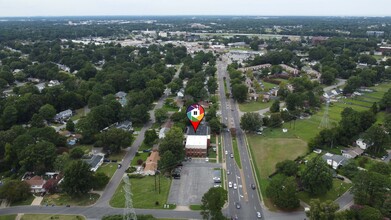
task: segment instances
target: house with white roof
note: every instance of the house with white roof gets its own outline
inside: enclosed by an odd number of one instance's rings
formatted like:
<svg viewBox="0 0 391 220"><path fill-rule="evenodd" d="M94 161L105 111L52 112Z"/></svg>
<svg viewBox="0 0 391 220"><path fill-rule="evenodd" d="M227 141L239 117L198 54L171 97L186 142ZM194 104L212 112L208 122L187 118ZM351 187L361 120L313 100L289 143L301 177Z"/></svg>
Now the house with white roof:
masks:
<svg viewBox="0 0 391 220"><path fill-rule="evenodd" d="M356 145L362 149L365 150L369 147L373 145L373 143L368 143L364 140L361 138L360 138L356 140Z"/></svg>

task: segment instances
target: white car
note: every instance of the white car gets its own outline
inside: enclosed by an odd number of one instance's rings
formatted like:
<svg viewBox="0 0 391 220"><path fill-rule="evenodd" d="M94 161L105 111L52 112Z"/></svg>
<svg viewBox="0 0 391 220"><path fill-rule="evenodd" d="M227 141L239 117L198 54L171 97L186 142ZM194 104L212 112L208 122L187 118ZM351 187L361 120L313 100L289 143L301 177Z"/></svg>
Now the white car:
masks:
<svg viewBox="0 0 391 220"><path fill-rule="evenodd" d="M220 187L222 186L219 184L215 184L214 186L215 188Z"/></svg>
<svg viewBox="0 0 391 220"><path fill-rule="evenodd" d="M232 188L232 182L229 182L228 185L229 188Z"/></svg>
<svg viewBox="0 0 391 220"><path fill-rule="evenodd" d="M226 156L228 153L228 151L225 151Z"/></svg>
<svg viewBox="0 0 391 220"><path fill-rule="evenodd" d="M205 158L205 161L208 162L209 160L209 158Z"/></svg>
<svg viewBox="0 0 391 220"><path fill-rule="evenodd" d="M234 190L235 189L237 189L237 184L235 182L233 185Z"/></svg>

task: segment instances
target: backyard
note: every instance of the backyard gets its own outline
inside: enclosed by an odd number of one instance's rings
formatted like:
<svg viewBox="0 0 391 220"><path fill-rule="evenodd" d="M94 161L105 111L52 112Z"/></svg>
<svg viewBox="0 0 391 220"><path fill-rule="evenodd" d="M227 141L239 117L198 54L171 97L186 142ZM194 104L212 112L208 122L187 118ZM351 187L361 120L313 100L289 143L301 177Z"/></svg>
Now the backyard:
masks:
<svg viewBox="0 0 391 220"><path fill-rule="evenodd" d="M320 199L321 203L322 202L329 200L333 201L335 200L348 190L352 185L351 183L346 183L338 179L333 179L333 185L332 189L327 192L326 194L319 196L310 196L308 192L304 192L304 191L298 193L298 195L299 199L303 201L308 204L309 204L310 200L313 199Z"/></svg>
<svg viewBox="0 0 391 220"><path fill-rule="evenodd" d="M158 193L158 185L157 185L155 190L155 176L147 176L142 178L130 178L131 188L133 203L134 208L159 209L163 209L163 205L167 202L168 195L170 188L171 183L171 179L161 176L160 179L161 193ZM122 181L112 198L110 202L110 205L117 208L123 208L125 204L125 192L123 188L124 182ZM158 176L156 179L158 184ZM158 202L158 205L155 203Z"/></svg>
<svg viewBox="0 0 391 220"><path fill-rule="evenodd" d="M106 174L110 179L113 176L118 167L118 164L116 163L104 163L98 168L97 172L100 172Z"/></svg>

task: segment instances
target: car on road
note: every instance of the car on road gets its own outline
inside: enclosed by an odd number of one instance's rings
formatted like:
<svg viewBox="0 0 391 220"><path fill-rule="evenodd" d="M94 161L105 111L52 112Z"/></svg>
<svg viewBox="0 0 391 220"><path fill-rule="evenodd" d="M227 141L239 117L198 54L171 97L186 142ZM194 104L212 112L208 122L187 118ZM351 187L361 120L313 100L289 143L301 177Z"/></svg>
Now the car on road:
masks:
<svg viewBox="0 0 391 220"><path fill-rule="evenodd" d="M228 185L229 188L232 188L232 184L233 186L232 182L229 182Z"/></svg>
<svg viewBox="0 0 391 220"><path fill-rule="evenodd" d="M235 182L233 185L234 190L235 189L237 189L237 184Z"/></svg>
<svg viewBox="0 0 391 220"><path fill-rule="evenodd" d="M231 159L232 158L234 157L232 152L230 155Z"/></svg>
<svg viewBox="0 0 391 220"><path fill-rule="evenodd" d="M240 209L241 207L240 203L238 202L237 201L235 205L237 209Z"/></svg>
<svg viewBox="0 0 391 220"><path fill-rule="evenodd" d="M225 151L226 156L228 153L228 151Z"/></svg>
<svg viewBox="0 0 391 220"><path fill-rule="evenodd" d="M220 187L222 186L219 184L215 184L214 186L215 188Z"/></svg>
<svg viewBox="0 0 391 220"><path fill-rule="evenodd" d="M252 184L250 185L253 190L257 189L256 188L254 184Z"/></svg>
<svg viewBox="0 0 391 220"><path fill-rule="evenodd" d="M228 171L227 169L227 175L231 174L230 173L229 169Z"/></svg>
<svg viewBox="0 0 391 220"><path fill-rule="evenodd" d="M205 158L205 161L208 162L209 162L209 158Z"/></svg>
<svg viewBox="0 0 391 220"><path fill-rule="evenodd" d="M258 219L262 218L262 216L260 212L256 212L256 215Z"/></svg>

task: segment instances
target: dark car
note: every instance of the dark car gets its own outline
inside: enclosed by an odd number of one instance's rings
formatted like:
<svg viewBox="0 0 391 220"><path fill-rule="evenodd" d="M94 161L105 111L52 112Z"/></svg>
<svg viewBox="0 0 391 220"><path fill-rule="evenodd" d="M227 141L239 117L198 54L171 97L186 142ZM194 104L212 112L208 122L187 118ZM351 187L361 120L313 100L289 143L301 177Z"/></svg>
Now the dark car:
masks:
<svg viewBox="0 0 391 220"><path fill-rule="evenodd" d="M256 188L254 184L252 184L250 185L253 190L257 189Z"/></svg>
<svg viewBox="0 0 391 220"><path fill-rule="evenodd" d="M70 207L69 203L67 206L66 204L66 207Z"/></svg>
<svg viewBox="0 0 391 220"><path fill-rule="evenodd" d="M111 160L111 162L117 162L117 160Z"/></svg>
<svg viewBox="0 0 391 220"><path fill-rule="evenodd" d="M238 201L235 205L237 209L240 209L241 207L240 203Z"/></svg>

